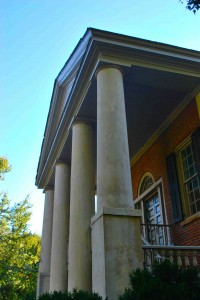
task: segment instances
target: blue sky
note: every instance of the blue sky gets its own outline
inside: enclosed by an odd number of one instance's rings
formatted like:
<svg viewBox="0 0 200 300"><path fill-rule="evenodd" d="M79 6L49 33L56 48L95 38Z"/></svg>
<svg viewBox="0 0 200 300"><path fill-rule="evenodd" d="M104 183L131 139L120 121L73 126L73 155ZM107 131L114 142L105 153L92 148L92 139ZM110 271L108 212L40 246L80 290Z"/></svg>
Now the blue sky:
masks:
<svg viewBox="0 0 200 300"><path fill-rule="evenodd" d="M0 148L0 155L7 156L13 167L12 172L6 175L6 180L0 183L0 190L7 191L13 202L18 202L25 198L30 193L30 199L33 204L33 214L31 222L31 230L41 234L44 194L34 186L38 160L55 78L65 63L74 48L88 27L92 27L151 40L175 45L200 51L199 29L200 25L200 12L195 15L187 10L178 0L142 0L138 1L132 0L103 0L99 1L83 0L74 1L68 0L0 0L0 35L1 39L0 56L0 135L1 139Z"/></svg>

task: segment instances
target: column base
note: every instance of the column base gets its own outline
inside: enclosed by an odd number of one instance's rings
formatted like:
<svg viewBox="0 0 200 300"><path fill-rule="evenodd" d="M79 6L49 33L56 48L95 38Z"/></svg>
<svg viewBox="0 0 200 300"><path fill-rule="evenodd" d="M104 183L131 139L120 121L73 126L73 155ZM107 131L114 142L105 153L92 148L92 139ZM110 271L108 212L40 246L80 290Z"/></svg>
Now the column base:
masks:
<svg viewBox="0 0 200 300"><path fill-rule="evenodd" d="M50 275L46 273L39 273L38 277L37 288L37 298L41 295L47 292L47 293L49 292L50 284Z"/></svg>
<svg viewBox="0 0 200 300"><path fill-rule="evenodd" d="M111 300L116 300L120 294L124 292L125 287L129 287L129 273L134 269L143 267L141 234L140 223L141 211L130 208L110 208L104 207L100 212L91 219L92 233L92 285L93 291L98 292L103 298L107 297Z"/></svg>

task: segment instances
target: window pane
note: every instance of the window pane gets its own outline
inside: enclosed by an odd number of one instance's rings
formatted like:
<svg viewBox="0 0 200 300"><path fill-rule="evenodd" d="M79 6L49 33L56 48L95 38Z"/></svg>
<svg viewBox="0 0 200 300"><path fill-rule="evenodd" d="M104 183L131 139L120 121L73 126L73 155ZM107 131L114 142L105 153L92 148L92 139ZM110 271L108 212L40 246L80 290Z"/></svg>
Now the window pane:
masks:
<svg viewBox="0 0 200 300"><path fill-rule="evenodd" d="M199 189L197 189L194 191L195 199L196 200L200 199L200 193Z"/></svg>
<svg viewBox="0 0 200 300"><path fill-rule="evenodd" d="M158 205L155 209L157 214L158 213L160 212L160 206Z"/></svg>
<svg viewBox="0 0 200 300"><path fill-rule="evenodd" d="M191 181L188 183L188 190L190 194L193 190L193 185Z"/></svg>
<svg viewBox="0 0 200 300"><path fill-rule="evenodd" d="M200 185L198 177L196 172L195 165L194 157L193 152L192 145L190 142L190 144L185 147L185 148L181 150L181 159L183 174L184 181L183 184L185 184L186 189L185 190L187 193L187 199L189 200L189 204L192 215L198 211L199 211L200 191Z"/></svg>
<svg viewBox="0 0 200 300"><path fill-rule="evenodd" d="M186 170L187 170L188 166L187 165L187 160L186 159L182 161L183 165L183 169Z"/></svg>
<svg viewBox="0 0 200 300"><path fill-rule="evenodd" d="M191 154L190 157L189 155L187 162L188 160L188 164L189 166L193 165L193 158Z"/></svg>
<svg viewBox="0 0 200 300"><path fill-rule="evenodd" d="M141 202L139 202L135 204L135 209L141 209Z"/></svg>
<svg viewBox="0 0 200 300"><path fill-rule="evenodd" d="M189 172L187 168L184 172L184 178L186 181L189 177Z"/></svg>
<svg viewBox="0 0 200 300"><path fill-rule="evenodd" d="M195 214L196 212L196 208L194 203L192 206L191 204L191 210L192 214Z"/></svg>
<svg viewBox="0 0 200 300"><path fill-rule="evenodd" d="M182 160L186 158L186 154L185 149L181 151L181 154Z"/></svg>
<svg viewBox="0 0 200 300"><path fill-rule="evenodd" d="M140 194L141 194L147 190L153 183L153 181L151 177L150 176L146 176L143 180L140 188Z"/></svg>
<svg viewBox="0 0 200 300"><path fill-rule="evenodd" d="M199 182L198 177L197 177L193 179L193 185L194 189L197 189L199 186Z"/></svg>
<svg viewBox="0 0 200 300"><path fill-rule="evenodd" d="M186 153L188 157L191 153L191 144L186 147Z"/></svg>
<svg viewBox="0 0 200 300"><path fill-rule="evenodd" d="M155 196L154 198L154 202L155 204L159 202L158 196Z"/></svg>
<svg viewBox="0 0 200 300"><path fill-rule="evenodd" d="M190 177L194 176L195 172L195 170L194 165L193 165L189 167L189 177Z"/></svg>
<svg viewBox="0 0 200 300"><path fill-rule="evenodd" d="M190 191L189 196L190 203L193 203L195 199L194 197L194 193L192 191L191 193Z"/></svg>
<svg viewBox="0 0 200 300"><path fill-rule="evenodd" d="M156 217L157 223L158 224L162 223L161 222L161 216L158 216Z"/></svg>
<svg viewBox="0 0 200 300"><path fill-rule="evenodd" d="M200 211L200 200L196 202L197 210L198 211Z"/></svg>

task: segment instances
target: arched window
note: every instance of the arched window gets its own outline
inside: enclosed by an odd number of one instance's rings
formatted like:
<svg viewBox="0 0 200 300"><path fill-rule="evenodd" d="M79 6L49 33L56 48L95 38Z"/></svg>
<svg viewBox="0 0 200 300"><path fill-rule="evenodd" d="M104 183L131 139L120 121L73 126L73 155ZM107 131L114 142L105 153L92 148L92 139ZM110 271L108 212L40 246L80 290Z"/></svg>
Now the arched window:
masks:
<svg viewBox="0 0 200 300"><path fill-rule="evenodd" d="M155 182L153 177L151 173L147 171L143 176L140 181L138 189L138 198L135 199L135 209L142 209L142 233L143 239L147 242L151 244L155 244L162 245L166 242L168 243L168 239L165 238L168 234L162 226L164 222L162 202L162 178Z"/></svg>
<svg viewBox="0 0 200 300"><path fill-rule="evenodd" d="M146 191L149 187L153 185L154 182L152 177L148 175L146 175L143 179L140 186L139 191L139 195L140 195Z"/></svg>

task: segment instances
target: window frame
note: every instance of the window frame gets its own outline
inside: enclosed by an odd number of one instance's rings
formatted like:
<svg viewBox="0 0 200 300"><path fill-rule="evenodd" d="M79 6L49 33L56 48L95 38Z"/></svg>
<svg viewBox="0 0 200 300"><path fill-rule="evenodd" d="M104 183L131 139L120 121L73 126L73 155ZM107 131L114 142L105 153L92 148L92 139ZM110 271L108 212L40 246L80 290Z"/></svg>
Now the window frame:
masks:
<svg viewBox="0 0 200 300"><path fill-rule="evenodd" d="M163 182L162 178L161 178L156 181L153 180L154 182L150 187L136 198L134 200L134 205L135 205L141 201L142 218L142 222L145 223L145 219L144 202L150 198L152 196L157 193L158 193L159 201L160 203L161 213L163 224L168 224L167 220L165 202L164 195L163 190L164 192L163 186ZM138 194L139 193L142 183L146 176L149 176L149 172L147 175L147 173L141 178L138 190ZM154 178L151 175L152 179Z"/></svg>
<svg viewBox="0 0 200 300"><path fill-rule="evenodd" d="M186 218L188 218L200 212L200 211L197 211L194 213L191 211L190 204L189 194L187 188L187 183L196 177L198 177L198 174L196 170L195 173L195 174L189 178L190 179L185 180L184 175L183 160L182 162L181 152L189 145L191 145L193 153L194 165L196 164L195 158L194 155L194 151L193 147L192 140L191 136L189 136L181 142L175 150L176 159L178 176L178 180L182 207L184 220Z"/></svg>
<svg viewBox="0 0 200 300"><path fill-rule="evenodd" d="M156 181L154 181L154 179L150 172L146 172L142 177L140 181L138 189L138 193L140 192L143 180L146 178L144 177L150 176L152 179L154 183L145 191L136 198L134 200L134 204L135 206L140 203L141 203L141 208L140 208L142 212L141 223L146 224L145 207L145 202L155 195L158 194L158 198L160 207L160 213L163 226L164 225L168 225L168 221L166 211L166 206L164 192L163 180L164 179L160 178ZM171 240L169 228L168 227L166 232L167 236L167 240L169 244L171 244ZM164 240L164 245L165 243L165 236L163 236ZM146 237L144 234L144 238L146 239Z"/></svg>

